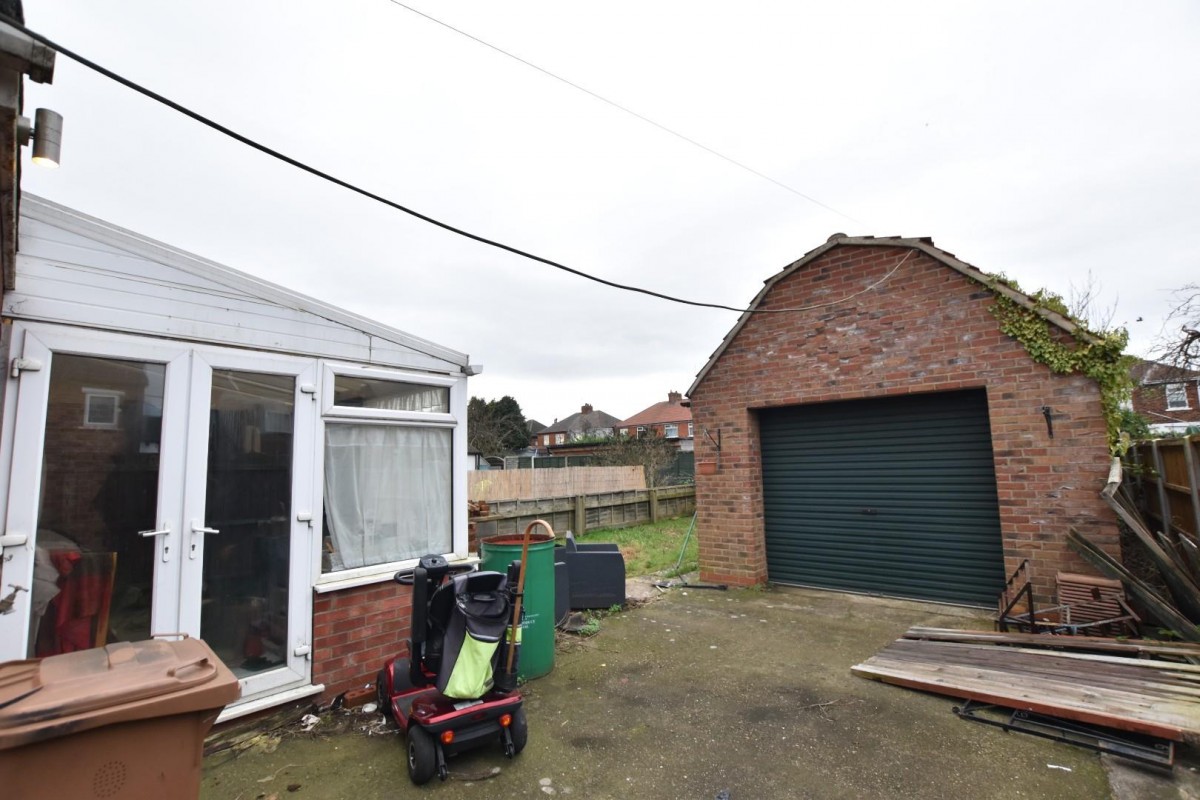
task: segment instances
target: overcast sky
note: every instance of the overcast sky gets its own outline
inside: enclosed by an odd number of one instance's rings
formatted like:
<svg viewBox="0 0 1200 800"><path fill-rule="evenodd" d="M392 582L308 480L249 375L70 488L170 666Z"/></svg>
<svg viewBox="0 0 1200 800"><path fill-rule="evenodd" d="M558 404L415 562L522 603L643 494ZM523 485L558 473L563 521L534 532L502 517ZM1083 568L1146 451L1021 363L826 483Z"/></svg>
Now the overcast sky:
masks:
<svg viewBox="0 0 1200 800"><path fill-rule="evenodd" d="M1142 352L1158 333L1175 288L1200 278L1200 4L1193 2L818 3L774 2L410 2L406 4L619 104L784 184L782 188L389 0L121 0L25 0L26 24L62 45L276 149L431 216L605 278L702 301L744 306L767 278L833 234L924 236L973 265L1064 294L1092 279ZM25 165L25 190L460 351L486 368L470 385L474 396L514 395L527 415L548 424L587 403L623 419L689 385L738 316L620 292L455 236L273 161L60 56L52 86L27 83L26 114L43 105L65 115L62 167L52 172Z"/></svg>

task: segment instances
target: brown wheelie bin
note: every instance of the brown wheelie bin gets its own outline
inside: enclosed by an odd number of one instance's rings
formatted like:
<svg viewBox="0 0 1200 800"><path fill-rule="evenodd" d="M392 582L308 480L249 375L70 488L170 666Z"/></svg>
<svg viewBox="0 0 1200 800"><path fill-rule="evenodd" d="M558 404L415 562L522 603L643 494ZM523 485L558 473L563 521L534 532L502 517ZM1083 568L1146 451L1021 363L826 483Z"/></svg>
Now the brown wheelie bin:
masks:
<svg viewBox="0 0 1200 800"><path fill-rule="evenodd" d="M124 643L39 659L0 663L0 794L7 800L38 798L103 798L139 800L143 798L196 798L199 793L203 740L223 707L240 695L237 679L202 640L184 638L179 641L154 640Z"/></svg>

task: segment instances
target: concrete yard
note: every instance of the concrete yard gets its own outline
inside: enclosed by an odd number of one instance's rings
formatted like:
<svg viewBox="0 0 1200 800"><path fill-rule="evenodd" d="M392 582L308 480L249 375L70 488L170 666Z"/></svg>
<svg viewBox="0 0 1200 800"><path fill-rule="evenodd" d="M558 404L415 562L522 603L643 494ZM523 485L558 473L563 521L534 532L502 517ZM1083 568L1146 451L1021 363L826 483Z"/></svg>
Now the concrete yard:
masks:
<svg viewBox="0 0 1200 800"><path fill-rule="evenodd" d="M527 749L512 762L496 746L451 759L449 780L415 788L406 777L404 737L375 723L377 715L328 711L309 734L293 724L281 734L265 735L239 754L221 753L206 758L202 798L386 798L416 796L486 799L547 797L766 800L774 798L1043 798L1063 800L1200 798L1193 750L1184 750L1173 775L1137 767L1078 748L960 720L950 711L957 701L853 677L849 671L912 626L988 627L982 612L945 606L789 588L730 592L674 589L658 600L603 619L600 633L588 639L560 636L554 672L525 686L530 733Z"/></svg>

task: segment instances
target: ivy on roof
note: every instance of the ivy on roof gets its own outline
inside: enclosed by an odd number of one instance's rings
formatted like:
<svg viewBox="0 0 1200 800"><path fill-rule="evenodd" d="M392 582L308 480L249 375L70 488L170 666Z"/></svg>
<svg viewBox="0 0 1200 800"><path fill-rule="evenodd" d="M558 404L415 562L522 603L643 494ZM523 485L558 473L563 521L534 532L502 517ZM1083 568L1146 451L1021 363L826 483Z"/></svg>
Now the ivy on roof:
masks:
<svg viewBox="0 0 1200 800"><path fill-rule="evenodd" d="M1032 303L1032 308L1021 305L1000 292L995 292L995 301L990 310L999 323L1001 331L1021 344L1033 360L1062 375L1082 374L1096 381L1100 389L1102 407L1107 429L1109 449L1113 455L1121 456L1132 443L1129 434L1122 431L1123 406L1130 398L1134 385L1130 370L1135 359L1123 352L1128 343L1128 332L1122 326L1106 331L1089 330L1084 321L1074 316L1061 296L1043 289L1033 294L1025 293L1015 281L1003 275L992 275L993 280L1025 295ZM1069 340L1056 325L1057 335L1044 315L1045 311L1052 311L1075 323L1075 330Z"/></svg>

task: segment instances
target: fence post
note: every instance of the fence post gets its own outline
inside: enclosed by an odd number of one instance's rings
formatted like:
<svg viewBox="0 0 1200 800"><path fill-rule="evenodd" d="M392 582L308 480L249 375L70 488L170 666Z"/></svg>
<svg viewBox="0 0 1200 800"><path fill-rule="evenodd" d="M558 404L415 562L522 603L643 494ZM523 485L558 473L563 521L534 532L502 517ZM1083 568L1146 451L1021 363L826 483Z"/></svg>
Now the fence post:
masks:
<svg viewBox="0 0 1200 800"><path fill-rule="evenodd" d="M1152 440L1150 444L1156 476L1155 482L1159 504L1160 518L1162 525L1162 532L1167 536L1169 540L1174 541L1172 534L1172 513L1165 486L1164 462L1159 451L1157 440Z"/></svg>
<svg viewBox="0 0 1200 800"><path fill-rule="evenodd" d="M1200 537L1200 467L1197 463L1197 455L1194 449L1197 443L1194 437L1189 436L1182 440L1193 514L1193 531L1196 537Z"/></svg>
<svg viewBox="0 0 1200 800"><path fill-rule="evenodd" d="M653 487L648 490L650 524L655 524L658 520L658 496L659 490L657 487Z"/></svg>
<svg viewBox="0 0 1200 800"><path fill-rule="evenodd" d="M574 531L577 535L581 536L586 533L586 495L577 495L574 499Z"/></svg>

